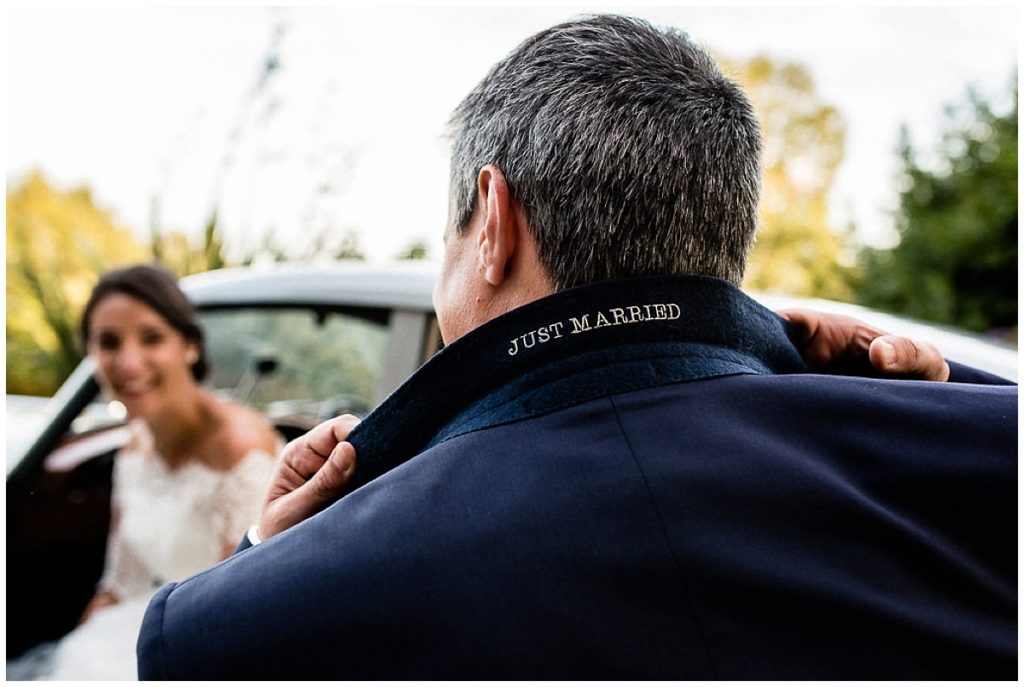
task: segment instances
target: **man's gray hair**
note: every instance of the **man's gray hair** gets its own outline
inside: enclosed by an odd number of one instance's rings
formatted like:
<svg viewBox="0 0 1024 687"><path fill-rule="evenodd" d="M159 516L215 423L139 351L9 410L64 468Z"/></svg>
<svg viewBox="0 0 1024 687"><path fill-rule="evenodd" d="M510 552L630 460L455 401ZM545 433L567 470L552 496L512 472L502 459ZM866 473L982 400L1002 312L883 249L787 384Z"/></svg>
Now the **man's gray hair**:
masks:
<svg viewBox="0 0 1024 687"><path fill-rule="evenodd" d="M464 230L473 212L479 170L490 163L502 169L514 197L522 204L543 262L557 290L605 279L635 276L693 274L713 276L740 284L756 226L760 184L761 134L751 104L741 89L724 75L709 54L679 30L660 30L641 20L615 16L594 16L554 26L528 39L497 65L456 108L448 125L452 144L451 180L456 226Z"/></svg>

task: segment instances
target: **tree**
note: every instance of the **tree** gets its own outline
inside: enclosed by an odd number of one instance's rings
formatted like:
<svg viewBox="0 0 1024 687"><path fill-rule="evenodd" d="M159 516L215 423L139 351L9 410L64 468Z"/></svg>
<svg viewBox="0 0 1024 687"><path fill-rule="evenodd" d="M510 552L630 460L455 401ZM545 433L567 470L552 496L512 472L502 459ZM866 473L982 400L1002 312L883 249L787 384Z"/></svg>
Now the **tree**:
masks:
<svg viewBox="0 0 1024 687"><path fill-rule="evenodd" d="M831 228L828 219L828 195L845 149L845 123L836 108L820 101L808 71L802 65L776 62L763 56L730 67L750 95L764 134L764 185L760 215L761 224L749 262L744 284L747 288L844 300L849 297L853 253L850 232Z"/></svg>
<svg viewBox="0 0 1024 687"><path fill-rule="evenodd" d="M109 212L96 206L88 189L62 191L54 190L40 173L34 171L7 198L7 283L6 287L7 393L51 395L82 357L76 330L81 312L99 274L113 267L144 259L146 252L129 231L115 224Z"/></svg>
<svg viewBox="0 0 1024 687"><path fill-rule="evenodd" d="M892 249L865 249L863 253L864 277L857 288L857 300L865 305L978 331L1009 330L1014 339L1017 325L1017 127L1018 93L1014 82L1011 108L1001 115L971 89L964 102L946 107L944 131L935 164L924 167L905 127L902 132L899 152L903 168L902 190L896 224L900 242Z"/></svg>
<svg viewBox="0 0 1024 687"><path fill-rule="evenodd" d="M426 240L420 239L415 239L399 252L396 259L403 260L425 260L429 254L429 246Z"/></svg>

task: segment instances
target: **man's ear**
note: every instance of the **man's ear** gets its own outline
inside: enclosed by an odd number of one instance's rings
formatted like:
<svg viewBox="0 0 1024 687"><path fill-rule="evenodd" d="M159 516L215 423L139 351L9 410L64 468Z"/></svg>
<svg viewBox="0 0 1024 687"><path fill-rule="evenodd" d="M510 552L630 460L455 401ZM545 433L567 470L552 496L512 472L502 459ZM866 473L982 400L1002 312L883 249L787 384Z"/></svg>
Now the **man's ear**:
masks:
<svg viewBox="0 0 1024 687"><path fill-rule="evenodd" d="M495 165L487 165L480 170L478 177L478 194L484 213L483 227L478 237L478 253L482 275L491 286L498 286L504 282L513 256L516 250L519 232L526 228L521 226L522 218L521 213L517 212L517 202L512 196L503 173Z"/></svg>

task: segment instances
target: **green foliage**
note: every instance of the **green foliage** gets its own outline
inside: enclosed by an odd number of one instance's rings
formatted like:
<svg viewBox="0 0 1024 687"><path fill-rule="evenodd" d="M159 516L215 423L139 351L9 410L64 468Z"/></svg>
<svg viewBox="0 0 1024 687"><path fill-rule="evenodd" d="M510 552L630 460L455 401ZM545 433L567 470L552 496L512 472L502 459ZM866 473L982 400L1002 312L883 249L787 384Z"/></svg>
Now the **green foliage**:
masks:
<svg viewBox="0 0 1024 687"><path fill-rule="evenodd" d="M902 132L900 148L904 181L897 223L900 241L893 249L865 249L862 255L864 276L857 288L857 302L895 312L978 331L1002 330L1014 337L1017 325L1017 124L1018 96L1014 84L1012 109L1004 114L997 113L974 92L969 92L965 102L947 109L945 131L936 164L926 167L920 163L906 129Z"/></svg>
<svg viewBox="0 0 1024 687"><path fill-rule="evenodd" d="M425 240L417 239L412 242L397 255L398 260L423 260L427 258L429 254L429 245Z"/></svg>
<svg viewBox="0 0 1024 687"><path fill-rule="evenodd" d="M7 393L51 395L79 361L82 354L77 334L79 316L100 273L115 267L144 259L146 253L129 231L116 225L108 211L98 208L87 189L60 191L53 189L39 172L30 175L7 196L6 291Z"/></svg>
<svg viewBox="0 0 1024 687"><path fill-rule="evenodd" d="M827 198L845 150L845 123L836 109L820 100L808 71L802 65L776 62L764 57L757 57L730 68L750 95L762 127L764 138L764 186L760 215L761 225L749 260L744 286L752 289L843 300L849 298L853 250L850 232L829 226Z"/></svg>

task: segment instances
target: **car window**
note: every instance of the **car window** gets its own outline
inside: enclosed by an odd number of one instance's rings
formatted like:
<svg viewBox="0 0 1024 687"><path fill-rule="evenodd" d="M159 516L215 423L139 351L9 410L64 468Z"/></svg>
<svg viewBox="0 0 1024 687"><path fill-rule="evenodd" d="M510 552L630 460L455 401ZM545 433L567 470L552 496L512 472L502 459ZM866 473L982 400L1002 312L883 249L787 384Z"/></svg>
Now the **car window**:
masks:
<svg viewBox="0 0 1024 687"><path fill-rule="evenodd" d="M388 348L387 312L377 310L341 312L303 308L234 308L204 311L199 314L206 333L211 369L208 386L263 411L273 418L292 418L300 424L307 424L348 412L362 416L374 407L376 390Z"/></svg>

